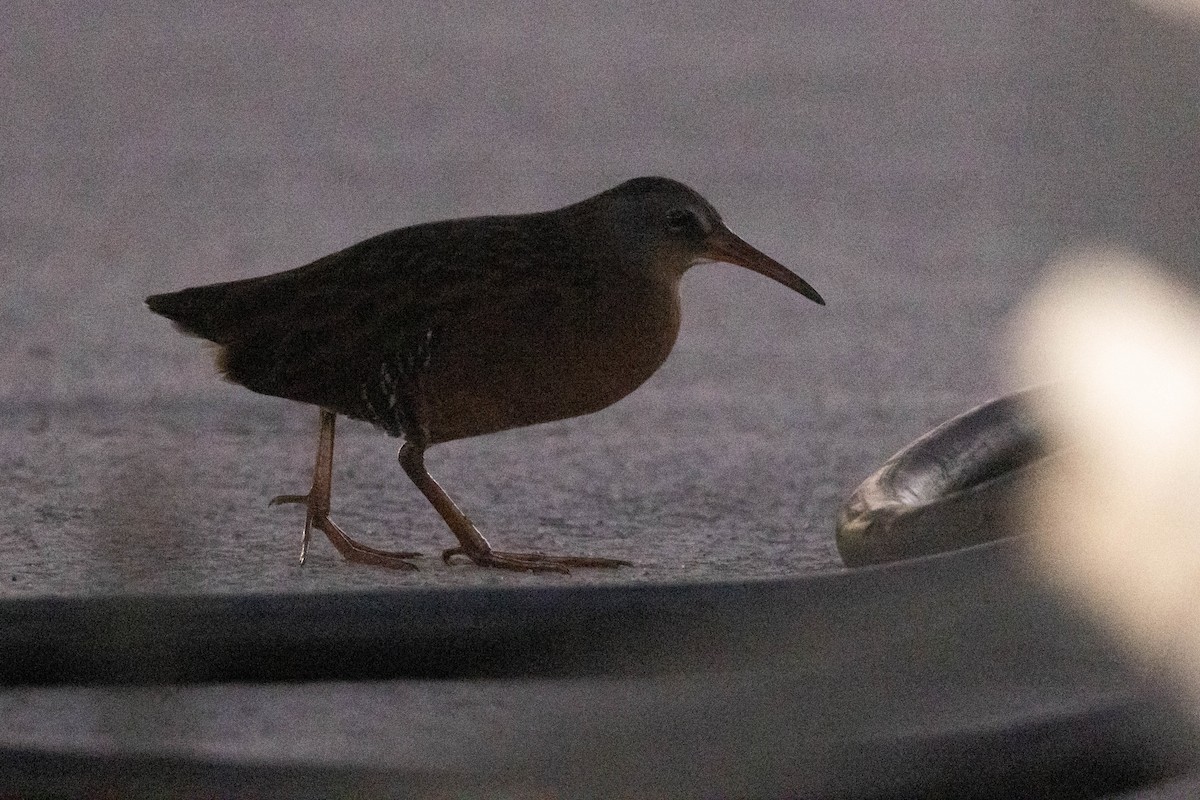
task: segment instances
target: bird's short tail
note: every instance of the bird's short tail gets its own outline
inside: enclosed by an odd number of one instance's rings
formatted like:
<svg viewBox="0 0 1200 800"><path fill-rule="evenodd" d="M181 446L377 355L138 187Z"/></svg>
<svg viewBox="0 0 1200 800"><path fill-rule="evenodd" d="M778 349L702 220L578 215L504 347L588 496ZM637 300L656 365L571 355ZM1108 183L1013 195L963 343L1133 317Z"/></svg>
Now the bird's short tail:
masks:
<svg viewBox="0 0 1200 800"><path fill-rule="evenodd" d="M220 326L219 319L223 301L222 285L214 285L190 288L175 292L151 295L145 301L150 310L173 321L181 331L216 342L221 343Z"/></svg>

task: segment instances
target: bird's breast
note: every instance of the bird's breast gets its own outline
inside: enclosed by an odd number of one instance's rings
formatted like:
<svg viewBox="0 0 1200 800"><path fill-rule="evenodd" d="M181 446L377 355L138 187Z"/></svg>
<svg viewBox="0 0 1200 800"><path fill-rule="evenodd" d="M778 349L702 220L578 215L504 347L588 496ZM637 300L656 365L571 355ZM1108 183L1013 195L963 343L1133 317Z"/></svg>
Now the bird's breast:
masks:
<svg viewBox="0 0 1200 800"><path fill-rule="evenodd" d="M629 394L651 376L667 358L676 338L680 323L678 281L671 280L592 284L545 287L486 307L478 307L437 329L421 387L430 442L444 441L581 415L602 409Z"/></svg>

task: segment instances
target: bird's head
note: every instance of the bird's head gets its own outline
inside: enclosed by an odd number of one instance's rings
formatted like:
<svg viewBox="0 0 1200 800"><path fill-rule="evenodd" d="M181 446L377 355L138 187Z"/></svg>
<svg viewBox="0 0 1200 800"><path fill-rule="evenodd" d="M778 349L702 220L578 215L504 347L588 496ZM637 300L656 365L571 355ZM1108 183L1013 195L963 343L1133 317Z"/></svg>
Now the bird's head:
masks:
<svg viewBox="0 0 1200 800"><path fill-rule="evenodd" d="M611 223L610 231L621 241L621 249L636 256L634 260L651 268L663 269L679 274L697 263L722 262L741 266L766 276L796 291L814 302L824 305L824 300L808 283L783 265L754 248L728 229L717 212L708 201L686 185L667 178L643 177L627 181L582 203Z"/></svg>

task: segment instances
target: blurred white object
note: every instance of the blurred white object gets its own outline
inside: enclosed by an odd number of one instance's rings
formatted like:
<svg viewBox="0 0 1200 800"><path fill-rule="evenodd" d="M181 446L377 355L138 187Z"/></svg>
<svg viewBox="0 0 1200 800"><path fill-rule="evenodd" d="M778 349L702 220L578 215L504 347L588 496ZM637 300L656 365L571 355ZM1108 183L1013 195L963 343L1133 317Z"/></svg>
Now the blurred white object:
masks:
<svg viewBox="0 0 1200 800"><path fill-rule="evenodd" d="M1200 0L1133 0L1133 4L1144 7L1151 11L1182 20L1200 21Z"/></svg>
<svg viewBox="0 0 1200 800"><path fill-rule="evenodd" d="M1018 361L1023 379L1062 385L1049 410L1051 435L1067 453L1038 490L1032 544L1047 572L1079 597L1136 655L1152 664L1168 663L1200 700L1200 305L1187 289L1161 276L1148 264L1128 254L1095 251L1066 258L1053 267L1050 278L1018 320Z"/></svg>

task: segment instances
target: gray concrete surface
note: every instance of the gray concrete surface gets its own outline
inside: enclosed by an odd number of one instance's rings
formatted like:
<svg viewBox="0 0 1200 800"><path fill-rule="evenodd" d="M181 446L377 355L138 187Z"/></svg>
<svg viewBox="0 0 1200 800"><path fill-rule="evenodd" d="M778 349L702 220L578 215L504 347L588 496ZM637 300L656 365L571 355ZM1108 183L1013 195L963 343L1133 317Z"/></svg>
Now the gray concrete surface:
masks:
<svg viewBox="0 0 1200 800"><path fill-rule="evenodd" d="M209 353L140 306L145 293L292 267L383 229L440 217L555 207L637 174L667 174L691 182L718 205L736 230L810 279L830 300L821 310L748 273L718 266L699 269L686 281L685 328L673 358L651 383L618 406L592 417L437 448L430 467L496 541L510 547L607 554L638 562L637 569L570 580L633 580L775 575L837 567L831 534L835 504L881 459L936 421L1000 389L990 365L1008 308L1028 287L1050 243L1013 224L1005 175L1016 165L1008 107L1020 101L1017 9L983 4L953 13L917 4L883 14L828 5L799 11L683 6L647 12L635 4L608 12L388 11L389 6L258 10L221 6L51 12L38 4L10 11L14 117L5 132L5 283L1 391L7 463L7 594L180 588L306 590L344 586L544 582L548 579L430 566L413 576L345 567L321 544L306 571L295 568L300 513L264 507L270 495L305 489L315 440L313 409L252 395L215 379ZM346 527L372 543L437 552L452 539L394 463L394 443L366 428L347 427L337 458L335 505Z"/></svg>
<svg viewBox="0 0 1200 800"><path fill-rule="evenodd" d="M831 532L836 504L884 458L935 423L1011 387L1003 371L1007 318L1054 252L1099 239L1135 247L1190 275L1196 250L1198 44L1194 31L1126 3L929 2L764 4L691 2L568 8L548 4L504 10L487 3L420 9L389 4L62 4L14 1L0 9L0 505L0 597L162 591L325 591L346 588L745 578L839 570ZM638 563L614 575L522 576L430 563L418 574L346 566L320 541L303 570L295 565L301 519L296 509L266 509L270 495L306 489L317 413L216 380L206 351L140 306L146 293L290 268L384 229L443 217L557 207L641 173L684 179L712 200L736 231L810 280L830 303L821 310L750 274L717 265L697 269L685 282L684 328L673 357L645 387L613 408L585 418L435 448L429 467L500 545L610 555ZM254 695L274 710L250 715L264 750L237 739L207 740L171 692L83 690L7 693L3 742L62 748L179 748L231 758L301 759L326 746L357 764L372 752L349 744L392 706L367 687L322 687ZM369 543L437 553L451 538L394 464L394 443L364 426L343 426L333 497L338 520ZM444 719L448 708L501 725L512 687L396 687L417 720ZM211 689L187 704L239 703L238 690ZM22 727L21 714L75 720L65 727ZM435 766L436 753L416 747L414 759Z"/></svg>

